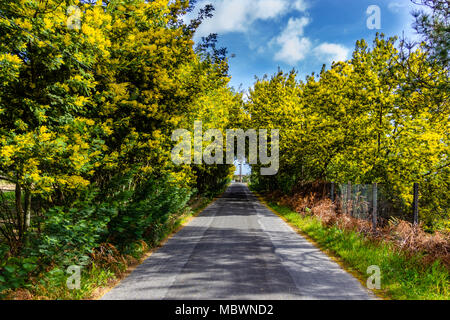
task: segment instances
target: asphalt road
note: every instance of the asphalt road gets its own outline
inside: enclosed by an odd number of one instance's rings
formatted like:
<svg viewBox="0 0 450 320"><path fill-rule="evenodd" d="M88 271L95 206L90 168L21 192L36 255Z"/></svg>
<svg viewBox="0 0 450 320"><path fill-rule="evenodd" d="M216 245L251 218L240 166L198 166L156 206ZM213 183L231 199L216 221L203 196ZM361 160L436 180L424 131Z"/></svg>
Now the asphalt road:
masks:
<svg viewBox="0 0 450 320"><path fill-rule="evenodd" d="M244 184L233 184L222 197L212 204L207 209L173 237L117 286L101 299L110 300L122 299L133 300L226 299L237 300L336 299L374 299L373 295L359 283L356 279L300 235L263 205Z"/></svg>

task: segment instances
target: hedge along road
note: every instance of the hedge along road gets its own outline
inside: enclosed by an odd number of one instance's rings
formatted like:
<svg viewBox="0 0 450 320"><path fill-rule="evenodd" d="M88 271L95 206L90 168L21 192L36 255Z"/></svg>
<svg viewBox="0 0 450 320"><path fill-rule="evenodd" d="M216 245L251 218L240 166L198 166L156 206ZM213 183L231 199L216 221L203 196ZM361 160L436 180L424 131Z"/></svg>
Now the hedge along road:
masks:
<svg viewBox="0 0 450 320"><path fill-rule="evenodd" d="M362 286L356 279L295 231L260 202L244 184L232 184L223 196L207 208L201 215L194 219L117 286L101 298L107 300L127 299L140 300L186 299L191 300L204 299L259 300L314 299L372 299L376 297Z"/></svg>

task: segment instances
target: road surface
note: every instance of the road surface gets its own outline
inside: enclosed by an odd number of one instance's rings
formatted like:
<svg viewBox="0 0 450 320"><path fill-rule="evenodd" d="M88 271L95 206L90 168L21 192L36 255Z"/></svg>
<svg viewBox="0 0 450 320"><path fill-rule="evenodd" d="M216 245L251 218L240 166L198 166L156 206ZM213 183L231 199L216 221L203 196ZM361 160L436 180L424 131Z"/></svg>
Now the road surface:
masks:
<svg viewBox="0 0 450 320"><path fill-rule="evenodd" d="M262 204L257 199L244 184L232 184L223 196L207 208L201 215L194 219L117 286L106 294L102 299L109 300L125 299L130 300L185 300L209 299L252 300L333 299L374 299L373 295L359 283L356 279L300 235Z"/></svg>

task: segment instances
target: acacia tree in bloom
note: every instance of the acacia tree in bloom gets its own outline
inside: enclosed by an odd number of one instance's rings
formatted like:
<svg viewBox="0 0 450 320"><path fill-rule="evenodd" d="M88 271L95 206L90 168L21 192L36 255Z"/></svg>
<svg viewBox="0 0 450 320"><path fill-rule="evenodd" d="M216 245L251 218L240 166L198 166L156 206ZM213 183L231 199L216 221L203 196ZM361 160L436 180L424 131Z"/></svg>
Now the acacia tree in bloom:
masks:
<svg viewBox="0 0 450 320"><path fill-rule="evenodd" d="M71 205L85 196L88 190L100 190L98 202L125 189L131 192L147 180L165 179L176 188L190 189L194 186L201 190L214 176L218 186L229 177L230 166L222 166L199 171L189 167L175 167L170 160L171 132L180 127L191 127L195 118L219 129L234 125L229 121L221 120L234 114L239 119L240 96L228 89L227 58L214 49L208 53L208 45L195 50L192 38L202 19L210 15L211 7L202 10L200 16L189 24L182 23L181 16L190 8L188 1L153 1L135 0L123 2L118 0L93 2L21 0L16 2L0 1L0 178L16 184L15 227L14 238L20 243L32 223L31 216L33 208L39 216L51 207ZM68 27L68 21L74 11L73 6L79 7L80 20L76 28ZM111 183L131 174L125 185L112 188Z"/></svg>
<svg viewBox="0 0 450 320"><path fill-rule="evenodd" d="M297 183L319 180L368 184L375 182L384 184L389 191L392 201L408 212L412 202L412 184L418 182L422 185L421 216L429 226L442 227L449 215L448 197L441 190L448 190L449 118L448 91L439 90L448 80L448 73L436 63L430 60L421 47L410 54L406 60L402 60L394 38L386 39L381 35L376 37L371 49L364 40L358 41L351 60L333 64L330 70L324 70L317 76L313 75L307 78L306 83L295 81L295 73L285 74L280 72L270 79L265 78L257 81L250 95L246 108L251 116L248 126L253 128L282 127L280 173L277 177L254 177L264 188L288 191Z"/></svg>

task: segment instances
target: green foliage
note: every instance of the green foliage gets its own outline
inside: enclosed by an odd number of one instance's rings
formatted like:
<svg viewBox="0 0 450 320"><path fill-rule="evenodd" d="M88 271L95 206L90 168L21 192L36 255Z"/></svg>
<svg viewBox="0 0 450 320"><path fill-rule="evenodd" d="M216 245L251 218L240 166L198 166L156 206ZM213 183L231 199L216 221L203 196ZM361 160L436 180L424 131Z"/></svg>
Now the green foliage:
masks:
<svg viewBox="0 0 450 320"><path fill-rule="evenodd" d="M120 207L117 216L113 219L109 225L109 241L120 246L138 240L146 240L152 243L158 242L164 230L164 226L167 222L170 216L179 212L185 206L191 195L189 190L180 187L168 180L168 177L160 177L158 178L149 178L139 185L129 200Z"/></svg>
<svg viewBox="0 0 450 320"><path fill-rule="evenodd" d="M24 257L7 257L7 248L1 245L0 250L0 295L4 290L11 289L15 289L27 286L30 276L34 274L39 268L37 261L38 259L34 257L22 258Z"/></svg>
<svg viewBox="0 0 450 320"><path fill-rule="evenodd" d="M213 197L222 192L226 190L225 189L231 181L231 177L234 172L235 168L225 165L198 165L193 168L196 177L196 189L199 194L206 197Z"/></svg>
<svg viewBox="0 0 450 320"><path fill-rule="evenodd" d="M423 10L414 12L415 22L414 27L418 34L422 35L427 46L431 53L431 58L437 60L448 68L450 65L450 58L449 54L450 50L450 6L448 1L444 0L413 0L414 3L428 7L429 10Z"/></svg>
<svg viewBox="0 0 450 320"><path fill-rule="evenodd" d="M89 263L90 259L89 255L102 241L106 236L108 232L108 224L112 217L117 215L118 209L104 205L93 206L86 203L82 203L71 208L57 207L53 207L46 212L41 226L42 229L40 233L31 234L31 245L27 250L31 256L35 256L40 259L42 265L54 264L63 266L76 265L85 265Z"/></svg>

